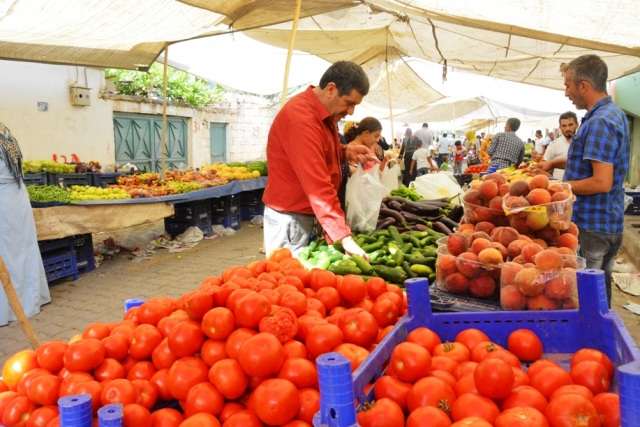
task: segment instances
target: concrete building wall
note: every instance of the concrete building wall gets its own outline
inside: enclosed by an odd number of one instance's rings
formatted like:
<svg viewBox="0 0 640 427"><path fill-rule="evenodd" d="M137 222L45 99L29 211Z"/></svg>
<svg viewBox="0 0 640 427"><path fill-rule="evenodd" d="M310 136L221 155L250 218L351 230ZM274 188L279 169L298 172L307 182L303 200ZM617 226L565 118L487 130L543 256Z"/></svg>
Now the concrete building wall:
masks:
<svg viewBox="0 0 640 427"><path fill-rule="evenodd" d="M612 94L617 105L633 118L631 129L631 157L627 179L631 185L640 185L640 73L636 73L619 79L612 86L614 94Z"/></svg>

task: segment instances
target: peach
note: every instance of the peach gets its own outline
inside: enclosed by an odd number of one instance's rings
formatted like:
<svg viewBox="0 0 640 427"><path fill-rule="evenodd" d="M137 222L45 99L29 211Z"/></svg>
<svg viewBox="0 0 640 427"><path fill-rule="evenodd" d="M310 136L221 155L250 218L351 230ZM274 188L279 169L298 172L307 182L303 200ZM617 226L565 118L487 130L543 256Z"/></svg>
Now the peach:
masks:
<svg viewBox="0 0 640 427"><path fill-rule="evenodd" d="M548 297L543 293L542 293L534 297L529 298L527 302L527 308L530 310L554 310L558 309L558 301Z"/></svg>
<svg viewBox="0 0 640 427"><path fill-rule="evenodd" d="M540 205L547 204L551 202L551 196L549 192L545 189L541 188L536 188L532 190L527 194L526 199L530 205Z"/></svg>
<svg viewBox="0 0 640 427"><path fill-rule="evenodd" d="M503 197L504 196L509 193L510 189L510 184L503 184L499 186L499 196Z"/></svg>
<svg viewBox="0 0 640 427"><path fill-rule="evenodd" d="M527 303L527 297L518 291L515 286L506 286L501 289L500 294L500 300L502 308L507 311L522 310L526 307Z"/></svg>
<svg viewBox="0 0 640 427"><path fill-rule="evenodd" d="M469 247L469 242L465 236L461 234L456 232L449 235L446 245L447 249L451 255L456 256L460 255L462 253L467 251Z"/></svg>
<svg viewBox="0 0 640 427"><path fill-rule="evenodd" d="M499 195L499 187L497 181L493 179L489 179L484 181L480 186L478 192L480 196L486 201L490 200L495 197Z"/></svg>
<svg viewBox="0 0 640 427"><path fill-rule="evenodd" d="M578 238L572 234L568 233L564 234L561 234L557 240L557 246L562 247L568 248L575 252L578 246Z"/></svg>
<svg viewBox="0 0 640 427"><path fill-rule="evenodd" d="M509 216L509 225L514 229L519 232L521 236L530 232L531 232L531 228L526 224L527 218L527 213L520 213Z"/></svg>
<svg viewBox="0 0 640 427"><path fill-rule="evenodd" d="M506 247L500 243L498 242L492 242L491 245L492 248L497 249L500 253L504 262L508 259L508 251Z"/></svg>
<svg viewBox="0 0 640 427"><path fill-rule="evenodd" d="M565 310L578 309L579 307L579 301L577 297L570 297L559 302L559 309Z"/></svg>
<svg viewBox="0 0 640 427"><path fill-rule="evenodd" d="M533 240L529 236L522 234L519 236L519 240L523 240L527 242L528 243L533 243Z"/></svg>
<svg viewBox="0 0 640 427"><path fill-rule="evenodd" d="M530 190L539 189L547 189L549 185L549 178L543 175L536 175L530 180L528 185Z"/></svg>
<svg viewBox="0 0 640 427"><path fill-rule="evenodd" d="M555 183L550 185L549 186L547 189L552 196L556 193L565 191L564 190L563 188L559 183Z"/></svg>
<svg viewBox="0 0 640 427"><path fill-rule="evenodd" d="M569 199L570 195L566 193L561 191L562 192L557 192L553 194L552 193L551 200L553 202L558 202Z"/></svg>
<svg viewBox="0 0 640 427"><path fill-rule="evenodd" d="M483 201L478 191L470 189L464 193L463 200L465 202L474 205L478 205L478 206L483 204Z"/></svg>
<svg viewBox="0 0 640 427"><path fill-rule="evenodd" d="M509 193L511 196L520 197L518 196L526 197L530 191L529 188L528 182L525 180L519 180L512 183L510 187Z"/></svg>
<svg viewBox="0 0 640 427"><path fill-rule="evenodd" d="M470 240L470 244L473 244L473 240L474 241L479 238L480 238L491 241L490 235L485 232L481 231L477 231L473 233Z"/></svg>
<svg viewBox="0 0 640 427"><path fill-rule="evenodd" d="M492 247L484 249L478 253L478 260L488 268L494 268L499 266L503 261L503 256L499 250Z"/></svg>
<svg viewBox="0 0 640 427"><path fill-rule="evenodd" d="M491 240L494 240L498 238L495 236L499 235L504 227L500 226L496 226L489 234L490 234Z"/></svg>
<svg viewBox="0 0 640 427"><path fill-rule="evenodd" d="M475 225L475 231L478 232L484 232L488 234L492 233L491 232L495 227L495 225L489 222L480 222Z"/></svg>
<svg viewBox="0 0 640 427"><path fill-rule="evenodd" d="M533 243L534 243L538 244L541 248L545 249L548 248L548 244L543 240L537 237L533 239Z"/></svg>
<svg viewBox="0 0 640 427"><path fill-rule="evenodd" d="M462 234L470 243L472 235L475 233L473 230L470 230L468 229L463 231L459 234Z"/></svg>
<svg viewBox="0 0 640 427"><path fill-rule="evenodd" d="M477 255L471 252L466 252L459 255L456 261L456 266L459 272L466 277L471 278L476 276L482 271L482 266L479 261Z"/></svg>
<svg viewBox="0 0 640 427"><path fill-rule="evenodd" d="M520 234L513 228L509 227L505 227L502 231L497 237L497 241L503 245L503 246L508 247L510 243L518 239Z"/></svg>
<svg viewBox="0 0 640 427"><path fill-rule="evenodd" d="M468 205L464 207L464 218L467 223L471 225L472 225L478 222L477 219L477 214L476 216L475 208L469 207L472 205Z"/></svg>
<svg viewBox="0 0 640 427"><path fill-rule="evenodd" d="M491 248L491 241L487 239L481 238L479 238L474 240L474 241L471 245L471 252L475 253L477 256L483 250L489 248Z"/></svg>
<svg viewBox="0 0 640 427"><path fill-rule="evenodd" d="M558 247L558 253L560 253L562 255L566 255L575 256L576 254L576 252L566 247Z"/></svg>
<svg viewBox="0 0 640 427"><path fill-rule="evenodd" d="M543 271L547 271L560 270L563 268L563 263L564 263L562 255L554 251L546 249L535 255L534 262L539 269Z"/></svg>
<svg viewBox="0 0 640 427"><path fill-rule="evenodd" d="M451 292L457 294L463 294L467 292L469 285L469 280L465 276L460 273L455 273L450 275L445 278L445 287Z"/></svg>
<svg viewBox="0 0 640 427"><path fill-rule="evenodd" d="M497 173L491 173L484 176L484 181L491 180L496 180L498 185L499 186L506 183L505 179L501 174Z"/></svg>
<svg viewBox="0 0 640 427"><path fill-rule="evenodd" d="M509 286L514 285L514 280L515 276L518 272L524 268L521 264L511 261L504 264L501 268L501 272L500 281L501 287Z"/></svg>
<svg viewBox="0 0 640 427"><path fill-rule="evenodd" d="M485 299L490 297L494 294L496 289L496 285L494 279L490 276L485 274L477 277L472 278L469 282L469 291L471 295L477 298Z"/></svg>
<svg viewBox="0 0 640 427"><path fill-rule="evenodd" d="M503 198L500 196L496 196L489 201L488 206L492 211L493 214L499 216L504 215L504 211L502 206L503 202Z"/></svg>
<svg viewBox="0 0 640 427"><path fill-rule="evenodd" d="M477 225L475 226L472 224L462 224L457 230L458 232L462 232L466 230L475 230L479 231L481 230L477 230Z"/></svg>
<svg viewBox="0 0 640 427"><path fill-rule="evenodd" d="M549 226L554 229L562 231L569 227L570 217L563 212L554 212L549 215Z"/></svg>
<svg viewBox="0 0 640 427"><path fill-rule="evenodd" d="M513 241L509 244L507 248L509 257L513 259L520 255L523 247L529 244L526 240L518 239Z"/></svg>
<svg viewBox="0 0 640 427"><path fill-rule="evenodd" d="M546 227L549 223L549 218L546 212L540 211L536 211L532 212L529 212L526 219L526 224L531 230L536 231L541 230Z"/></svg>
<svg viewBox="0 0 640 427"><path fill-rule="evenodd" d="M493 219L493 215L491 210L489 208L485 207L478 207L475 212L476 214L477 222L489 222Z"/></svg>
<svg viewBox="0 0 640 427"><path fill-rule="evenodd" d="M545 282L541 276L540 271L536 268L526 267L517 272L514 278L514 284L519 291L525 295L530 296L534 296L538 295L544 291Z"/></svg>
<svg viewBox="0 0 640 427"><path fill-rule="evenodd" d="M556 230L552 228L548 227L547 227L543 229L536 232L537 237L543 240L548 244L550 243L552 244L557 242L560 235L560 233Z"/></svg>
<svg viewBox="0 0 640 427"><path fill-rule="evenodd" d="M437 257L437 272L441 275L445 277L457 272L456 261L456 257L451 255L441 254Z"/></svg>
<svg viewBox="0 0 640 427"><path fill-rule="evenodd" d="M575 270L579 268L579 265L577 259L573 257L568 256L564 256L563 259L563 268Z"/></svg>
<svg viewBox="0 0 640 427"><path fill-rule="evenodd" d="M566 233L572 234L577 237L579 236L579 230L577 226L574 222L570 222L569 225L566 230L563 231L563 234Z"/></svg>
<svg viewBox="0 0 640 427"><path fill-rule="evenodd" d="M473 190L478 191L479 188L481 184L481 182L472 182L474 183L470 184L470 190Z"/></svg>
<svg viewBox="0 0 640 427"><path fill-rule="evenodd" d="M567 271L561 271L558 275L548 280L545 286L545 295L550 298L559 299L566 299L573 295L577 289L577 285L575 272Z"/></svg>
<svg viewBox="0 0 640 427"><path fill-rule="evenodd" d="M512 259L512 262L516 263L520 265L528 264L527 263L527 262L523 255L518 255L518 256Z"/></svg>
<svg viewBox="0 0 640 427"><path fill-rule="evenodd" d="M522 266L525 268L537 268L535 264L527 262Z"/></svg>

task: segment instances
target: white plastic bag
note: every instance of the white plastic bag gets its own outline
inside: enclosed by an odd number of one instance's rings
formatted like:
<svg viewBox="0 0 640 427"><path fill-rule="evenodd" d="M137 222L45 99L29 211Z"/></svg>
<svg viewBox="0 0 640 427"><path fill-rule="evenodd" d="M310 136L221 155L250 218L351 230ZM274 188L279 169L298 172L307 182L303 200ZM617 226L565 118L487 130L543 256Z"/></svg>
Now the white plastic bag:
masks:
<svg viewBox="0 0 640 427"><path fill-rule="evenodd" d="M367 171L363 170L360 164L357 170L352 177L349 178L346 188L346 218L349 225L353 230L362 231L370 231L375 229L377 222L380 209L380 204L387 193L387 189L382 183L378 172L378 168L372 168Z"/></svg>
<svg viewBox="0 0 640 427"><path fill-rule="evenodd" d="M452 176L442 173L435 174L428 174L418 177L410 184L410 188L412 188L426 199L435 199L445 197L450 198L463 193L462 189Z"/></svg>
<svg viewBox="0 0 640 427"><path fill-rule="evenodd" d="M398 189L399 185L398 177L400 173L400 166L396 163L390 168L385 167L381 177L381 181L387 190L387 195L393 190Z"/></svg>

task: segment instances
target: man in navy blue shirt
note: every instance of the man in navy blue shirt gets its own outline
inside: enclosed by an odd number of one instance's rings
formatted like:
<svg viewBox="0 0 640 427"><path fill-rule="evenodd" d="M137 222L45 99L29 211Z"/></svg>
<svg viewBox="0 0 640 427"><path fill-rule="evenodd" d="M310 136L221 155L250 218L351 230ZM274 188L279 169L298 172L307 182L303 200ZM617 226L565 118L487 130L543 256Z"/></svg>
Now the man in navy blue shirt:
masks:
<svg viewBox="0 0 640 427"><path fill-rule="evenodd" d="M555 167L561 168L566 166L564 181L569 183L576 198L573 210L573 219L579 230L580 255L587 259L587 268L604 269L608 302L611 306L611 274L615 256L621 247L624 224L624 199L623 182L628 170L630 154L630 141L628 121L624 112L614 104L606 89L608 71L606 63L596 55L584 55L561 67L564 76L565 94L577 108L588 110L570 145L567 158L538 163L535 167L546 171Z"/></svg>

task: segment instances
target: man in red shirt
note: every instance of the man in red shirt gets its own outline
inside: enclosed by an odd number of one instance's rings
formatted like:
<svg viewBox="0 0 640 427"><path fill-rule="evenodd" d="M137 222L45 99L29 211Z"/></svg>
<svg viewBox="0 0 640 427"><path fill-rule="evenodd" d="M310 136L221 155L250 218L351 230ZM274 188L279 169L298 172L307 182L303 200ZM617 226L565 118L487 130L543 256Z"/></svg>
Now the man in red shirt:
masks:
<svg viewBox="0 0 640 427"><path fill-rule="evenodd" d="M267 255L277 248L286 247L295 253L308 245L316 217L322 228L329 243L340 241L348 254L366 255L353 239L338 199L337 193L341 180L341 164L351 161L361 164L371 160L378 161L364 145L340 145L337 123L351 113L369 91L369 80L362 67L350 61L340 61L333 64L323 75L318 86L309 86L306 91L290 99L275 118L268 136L267 155L269 174L263 198L265 204L264 223L265 251Z"/></svg>

